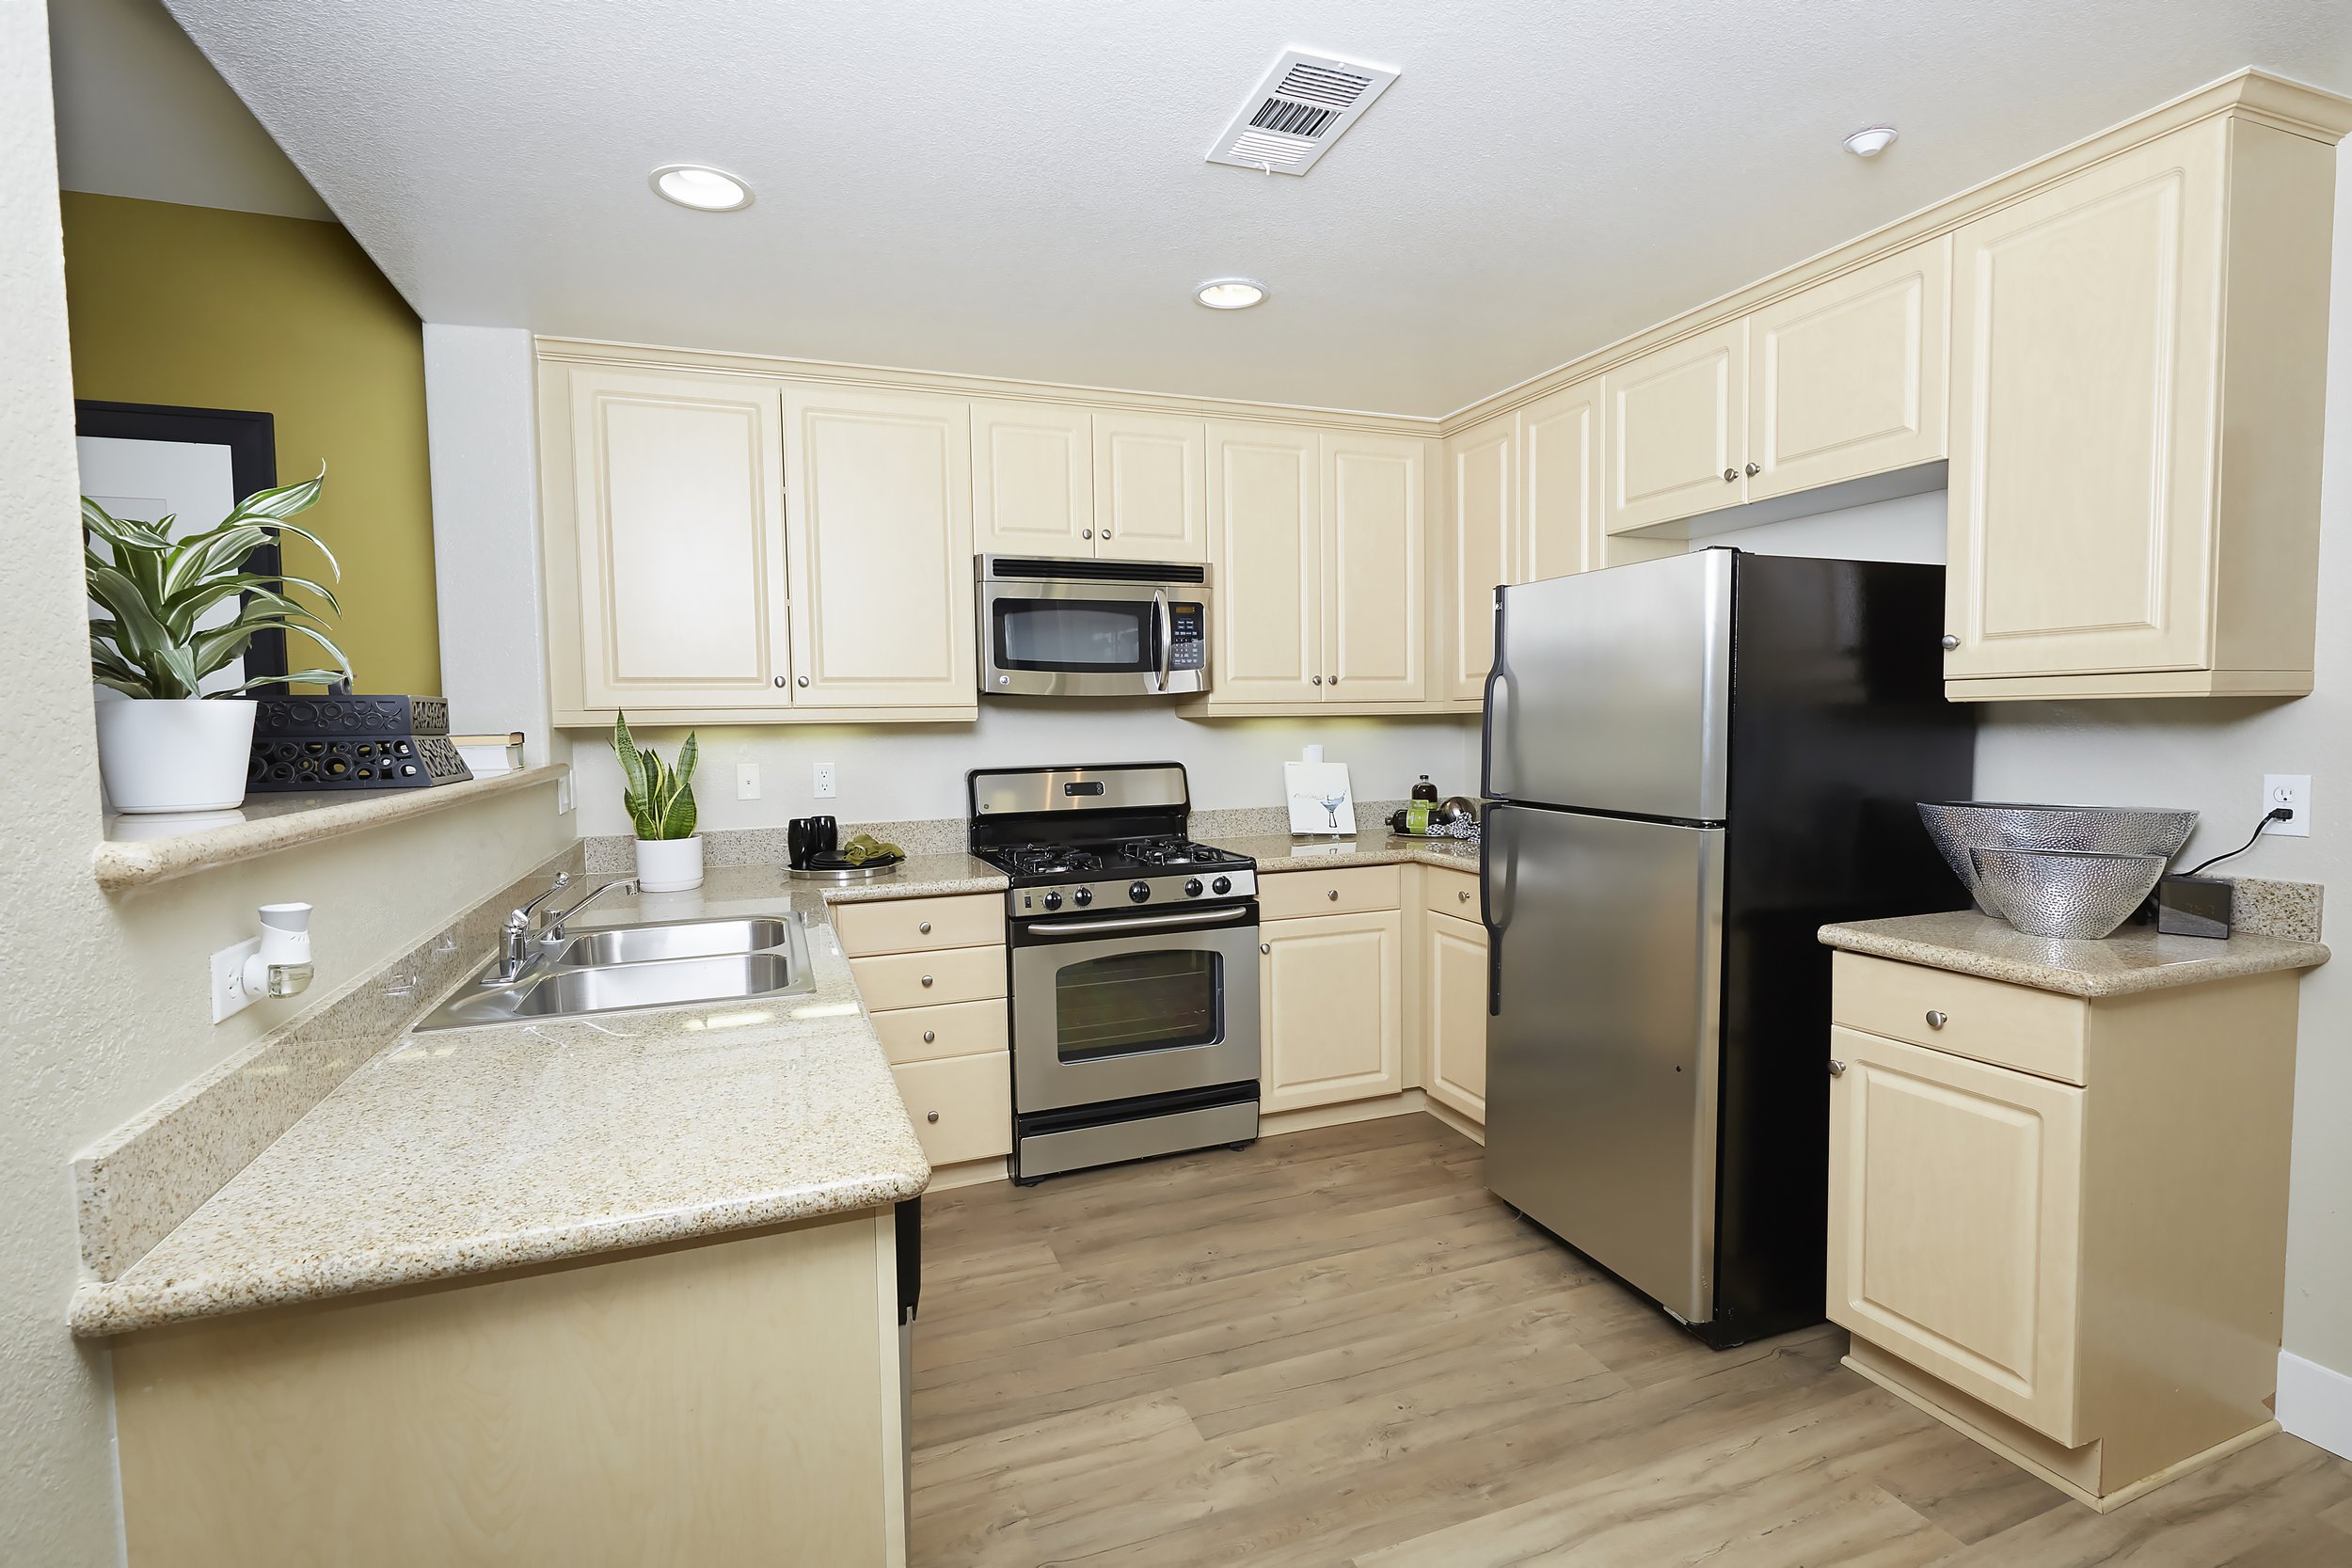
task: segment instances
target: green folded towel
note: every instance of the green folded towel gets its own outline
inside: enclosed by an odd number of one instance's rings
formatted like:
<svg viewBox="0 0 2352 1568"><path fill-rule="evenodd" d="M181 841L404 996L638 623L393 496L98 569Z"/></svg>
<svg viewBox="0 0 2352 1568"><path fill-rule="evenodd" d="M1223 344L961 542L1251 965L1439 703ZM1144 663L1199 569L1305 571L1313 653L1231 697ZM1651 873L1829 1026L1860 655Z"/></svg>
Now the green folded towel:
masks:
<svg viewBox="0 0 2352 1568"><path fill-rule="evenodd" d="M840 854L851 866L860 866L870 861L880 859L904 859L904 851L894 844L879 841L867 833L860 832L841 847Z"/></svg>

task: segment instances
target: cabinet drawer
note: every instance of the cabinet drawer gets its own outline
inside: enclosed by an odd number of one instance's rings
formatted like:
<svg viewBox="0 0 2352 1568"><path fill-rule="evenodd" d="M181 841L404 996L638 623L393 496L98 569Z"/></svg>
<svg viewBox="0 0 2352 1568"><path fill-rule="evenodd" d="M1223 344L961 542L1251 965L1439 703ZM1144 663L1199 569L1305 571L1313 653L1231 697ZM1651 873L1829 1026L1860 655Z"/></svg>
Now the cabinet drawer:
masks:
<svg viewBox="0 0 2352 1568"><path fill-rule="evenodd" d="M1423 865L1422 871L1424 907L1431 912L1444 914L1473 922L1480 921L1479 879L1475 872Z"/></svg>
<svg viewBox="0 0 2352 1568"><path fill-rule="evenodd" d="M999 895L979 895L952 897L889 900L834 905L830 917L845 952L853 958L1001 943L1005 941L1004 901Z"/></svg>
<svg viewBox="0 0 2352 1568"><path fill-rule="evenodd" d="M1832 1017L1836 1024L2075 1085L2084 1085L2088 1003L2082 999L1912 964L1840 951L1834 956Z"/></svg>
<svg viewBox="0 0 2352 1568"><path fill-rule="evenodd" d="M1006 950L1002 945L855 958L850 961L854 980L869 1012L1002 998L1007 994Z"/></svg>
<svg viewBox="0 0 2352 1568"><path fill-rule="evenodd" d="M1327 871L1293 871L1261 877L1259 890L1262 919L1267 921L1306 916L1402 909L1401 866L1384 866L1336 868Z"/></svg>
<svg viewBox="0 0 2352 1568"><path fill-rule="evenodd" d="M896 1065L987 1053L1003 1053L1009 1047L1007 1004L993 999L947 1005L897 1008L872 1014L871 1022L888 1060Z"/></svg>
<svg viewBox="0 0 2352 1568"><path fill-rule="evenodd" d="M911 1121L928 1159L936 1166L1009 1154L1011 1145L1011 1111L1009 1053L996 1053L897 1065L892 1069Z"/></svg>

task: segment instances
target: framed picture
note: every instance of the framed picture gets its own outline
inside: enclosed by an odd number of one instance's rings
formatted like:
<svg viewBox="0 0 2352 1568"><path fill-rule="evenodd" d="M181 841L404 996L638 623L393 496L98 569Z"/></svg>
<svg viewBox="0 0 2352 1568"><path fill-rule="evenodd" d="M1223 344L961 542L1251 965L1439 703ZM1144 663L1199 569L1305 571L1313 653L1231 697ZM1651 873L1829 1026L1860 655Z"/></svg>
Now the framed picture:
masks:
<svg viewBox="0 0 2352 1568"><path fill-rule="evenodd" d="M151 522L173 515L176 533L199 533L220 522L242 498L277 484L274 421L269 413L76 400L76 429L81 491L115 515ZM259 633L246 647L242 675L231 667L205 679L205 689L224 689L258 676L283 676L288 669L285 634L278 629ZM282 574L281 550L275 541L257 547L244 564L247 574L274 578ZM223 622L234 613L234 607L223 605L215 613ZM262 692L284 692L283 685L256 689Z"/></svg>
<svg viewBox="0 0 2352 1568"><path fill-rule="evenodd" d="M1291 833L1299 836L1354 836L1357 829L1348 768L1344 763L1291 761L1283 763Z"/></svg>

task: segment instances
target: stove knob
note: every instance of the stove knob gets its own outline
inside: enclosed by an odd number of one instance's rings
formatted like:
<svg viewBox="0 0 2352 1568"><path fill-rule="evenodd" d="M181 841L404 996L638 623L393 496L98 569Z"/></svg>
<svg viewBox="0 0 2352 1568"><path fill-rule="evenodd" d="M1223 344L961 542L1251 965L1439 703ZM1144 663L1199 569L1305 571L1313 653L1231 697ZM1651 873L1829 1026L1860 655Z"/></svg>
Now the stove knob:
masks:
<svg viewBox="0 0 2352 1568"><path fill-rule="evenodd" d="M1232 885L1230 878L1223 876L1217 876L1211 884L1212 892L1220 895L1230 893Z"/></svg>
<svg viewBox="0 0 2352 1568"><path fill-rule="evenodd" d="M1048 911L1058 910L1063 902L1062 895L1056 891L1050 891L1044 894L1042 901L1044 907Z"/></svg>
<svg viewBox="0 0 2352 1568"><path fill-rule="evenodd" d="M1204 891L1202 883L1198 878L1190 879L1184 883L1184 890L1186 895L1196 897L1200 895Z"/></svg>
<svg viewBox="0 0 2352 1568"><path fill-rule="evenodd" d="M1151 895L1151 886L1146 880L1138 879L1131 883L1127 893L1132 902L1140 904L1147 901Z"/></svg>
<svg viewBox="0 0 2352 1568"><path fill-rule="evenodd" d="M1093 897L1091 887L1080 886L1073 891L1071 895L1073 903L1082 908L1091 904Z"/></svg>

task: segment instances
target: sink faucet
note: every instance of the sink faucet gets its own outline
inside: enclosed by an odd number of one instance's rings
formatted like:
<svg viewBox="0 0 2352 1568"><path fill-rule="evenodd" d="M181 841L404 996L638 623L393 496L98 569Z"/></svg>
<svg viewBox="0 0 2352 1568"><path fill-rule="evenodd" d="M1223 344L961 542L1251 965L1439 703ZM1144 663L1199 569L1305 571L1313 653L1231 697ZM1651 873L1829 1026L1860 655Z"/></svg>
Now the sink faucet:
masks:
<svg viewBox="0 0 2352 1568"><path fill-rule="evenodd" d="M633 891L635 885L632 879L621 879L600 885L564 910L544 917L546 927L542 940L550 944L559 942L564 939L565 922L605 894L617 888Z"/></svg>
<svg viewBox="0 0 2352 1568"><path fill-rule="evenodd" d="M501 926L499 961L496 968L485 975L482 984L486 987L508 985L519 978L531 960L528 941L532 914L539 906L571 883L568 872L558 874L549 887L529 902L511 911Z"/></svg>

